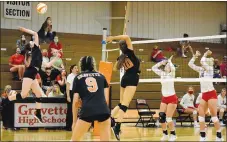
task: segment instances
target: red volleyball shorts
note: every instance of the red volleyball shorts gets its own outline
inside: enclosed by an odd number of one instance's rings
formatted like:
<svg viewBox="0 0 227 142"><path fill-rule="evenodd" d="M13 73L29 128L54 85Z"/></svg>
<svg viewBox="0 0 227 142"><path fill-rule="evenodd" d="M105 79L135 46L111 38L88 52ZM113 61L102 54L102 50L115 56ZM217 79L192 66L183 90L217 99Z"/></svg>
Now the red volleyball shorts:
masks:
<svg viewBox="0 0 227 142"><path fill-rule="evenodd" d="M199 104L195 104L195 108L198 108L199 106Z"/></svg>
<svg viewBox="0 0 227 142"><path fill-rule="evenodd" d="M174 95L166 97L162 96L162 101L160 102L167 104L171 104L169 103L173 104L177 104L178 102L178 98L175 93Z"/></svg>
<svg viewBox="0 0 227 142"><path fill-rule="evenodd" d="M207 102L211 99L217 99L217 95L216 90L212 90L214 91L210 91L208 92L202 93L202 99Z"/></svg>

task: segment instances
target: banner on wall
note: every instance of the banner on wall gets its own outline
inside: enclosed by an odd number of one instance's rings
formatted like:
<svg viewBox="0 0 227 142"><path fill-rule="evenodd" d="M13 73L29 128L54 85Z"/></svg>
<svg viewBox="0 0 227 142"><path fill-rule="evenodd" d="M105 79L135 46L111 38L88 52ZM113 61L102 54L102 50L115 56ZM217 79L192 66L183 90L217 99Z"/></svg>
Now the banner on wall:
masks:
<svg viewBox="0 0 227 142"><path fill-rule="evenodd" d="M4 16L5 18L22 19L27 20L31 20L31 13L32 15L31 8L31 4L33 4L29 1L8 1L4 2L4 9L3 7L4 12Z"/></svg>
<svg viewBox="0 0 227 142"><path fill-rule="evenodd" d="M40 124L36 118L34 118L34 116L36 105L35 103L15 103L14 106L14 126L17 127L62 127L66 126L66 122L67 104L65 103L42 103L42 110L41 108L42 119L44 124Z"/></svg>

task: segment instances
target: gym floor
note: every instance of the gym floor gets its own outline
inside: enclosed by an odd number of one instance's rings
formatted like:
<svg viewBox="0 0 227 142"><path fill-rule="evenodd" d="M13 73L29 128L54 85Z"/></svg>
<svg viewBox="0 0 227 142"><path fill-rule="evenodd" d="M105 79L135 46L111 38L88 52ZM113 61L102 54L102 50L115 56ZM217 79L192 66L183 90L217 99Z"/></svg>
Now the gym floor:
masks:
<svg viewBox="0 0 227 142"><path fill-rule="evenodd" d="M71 132L66 131L62 130L43 130L45 129L34 130L20 129L22 130L14 131L6 130L1 127L1 139L0 141L69 141L71 137ZM134 124L123 124L122 127L121 141L159 141L162 136L162 132L161 128L154 128L150 127L148 128L138 127L134 127ZM177 141L199 141L199 128L189 127L183 127L177 126L176 131L178 137ZM215 141L216 136L216 132L213 126L209 126L207 130L207 135L208 141ZM95 141L99 140L97 136L93 136L91 132L87 132L82 140L85 141ZM226 127L222 127L222 134L225 141L226 141ZM112 141L116 141L116 140L112 133L111 140Z"/></svg>

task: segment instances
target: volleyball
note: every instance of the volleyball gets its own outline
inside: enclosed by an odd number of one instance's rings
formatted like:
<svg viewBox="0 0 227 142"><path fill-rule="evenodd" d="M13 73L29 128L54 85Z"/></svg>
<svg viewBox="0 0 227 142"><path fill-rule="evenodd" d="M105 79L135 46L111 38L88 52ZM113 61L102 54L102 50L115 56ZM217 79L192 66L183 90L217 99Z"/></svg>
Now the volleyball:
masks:
<svg viewBox="0 0 227 142"><path fill-rule="evenodd" d="M39 3L37 6L37 12L40 14L45 14L47 10L47 5L44 3Z"/></svg>

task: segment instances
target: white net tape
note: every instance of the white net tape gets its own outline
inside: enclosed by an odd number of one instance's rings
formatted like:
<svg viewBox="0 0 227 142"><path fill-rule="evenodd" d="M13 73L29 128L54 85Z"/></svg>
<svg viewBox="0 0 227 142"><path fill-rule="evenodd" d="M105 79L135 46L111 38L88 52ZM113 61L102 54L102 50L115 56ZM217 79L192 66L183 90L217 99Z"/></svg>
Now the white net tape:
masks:
<svg viewBox="0 0 227 142"><path fill-rule="evenodd" d="M213 42L215 38L216 39L220 40L222 38L226 38L226 35L212 35L214 36L210 36L196 37L181 38L167 39L151 40L135 41L132 42L132 44L142 44L155 43L166 42L181 41L187 40L188 41L201 41L206 42L212 39Z"/></svg>
<svg viewBox="0 0 227 142"><path fill-rule="evenodd" d="M222 41L219 39L225 39L227 36L225 35L212 35L214 36L209 36L195 37L181 38L167 39L151 40L146 40L136 41L132 41L132 44L141 44L156 43L167 42L182 41L186 40L189 41L193 41L208 42L210 41L211 42L215 40L216 39L218 39L218 41ZM102 50L108 52L114 51L118 51L119 50L117 47L116 49ZM112 44L116 44L118 42L112 42Z"/></svg>
<svg viewBox="0 0 227 142"><path fill-rule="evenodd" d="M139 83L153 83L157 82L155 83L162 82L167 82L171 81L178 82L226 82L226 78L219 79L215 78L214 79L210 78L212 79L197 78L175 78L173 79L141 79L140 78ZM120 84L120 82L111 82L111 84Z"/></svg>

